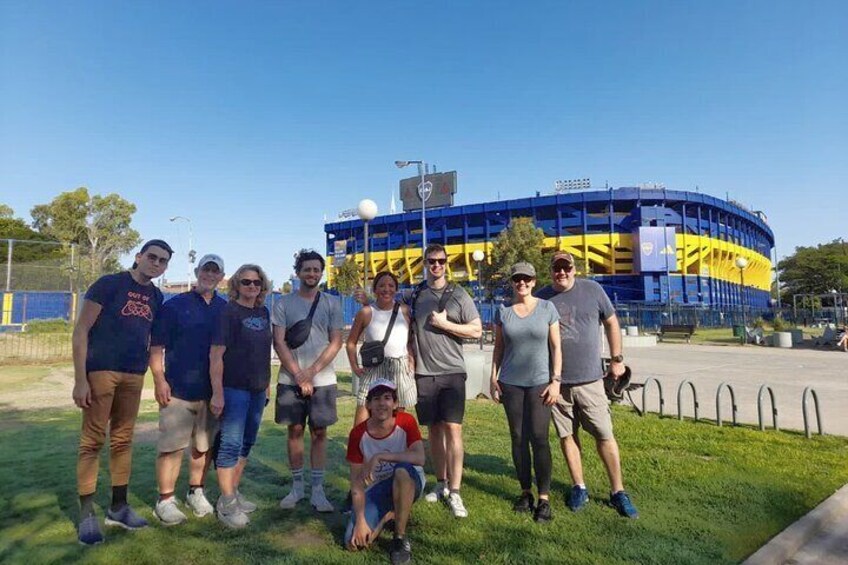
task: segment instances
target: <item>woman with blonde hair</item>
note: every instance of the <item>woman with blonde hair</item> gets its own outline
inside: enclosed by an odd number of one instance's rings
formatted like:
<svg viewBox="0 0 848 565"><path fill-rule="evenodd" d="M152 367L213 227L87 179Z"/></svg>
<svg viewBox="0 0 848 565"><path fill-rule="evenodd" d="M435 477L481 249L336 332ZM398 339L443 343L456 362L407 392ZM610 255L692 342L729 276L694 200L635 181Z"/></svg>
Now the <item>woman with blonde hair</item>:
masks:
<svg viewBox="0 0 848 565"><path fill-rule="evenodd" d="M355 317L346 345L346 349L351 368L360 380L357 395L357 405L354 426L368 419L368 412L366 406L366 396L371 384L378 379L384 379L394 383L397 387L399 410L408 410L417 403L417 390L414 378L414 357L409 339L410 313L408 306L394 300L398 289L398 281L395 275L387 271L382 271L375 276L372 286L376 299L375 304L363 306ZM363 334L365 343L384 342L383 351L383 360L377 364L365 367L361 366L357 357L357 343ZM362 359L365 363L370 364L370 360Z"/></svg>
<svg viewBox="0 0 848 565"><path fill-rule="evenodd" d="M229 301L221 317L221 323L213 339L210 354L210 374L213 392L209 408L220 421L220 427L216 463L220 494L216 507L219 520L229 528L242 528L250 522L247 514L256 509L256 505L246 500L239 491L239 484L251 449L256 440L264 408L270 396L270 363L272 336L269 311L263 303L270 288L269 279L259 265L247 264L241 266L229 280Z"/></svg>

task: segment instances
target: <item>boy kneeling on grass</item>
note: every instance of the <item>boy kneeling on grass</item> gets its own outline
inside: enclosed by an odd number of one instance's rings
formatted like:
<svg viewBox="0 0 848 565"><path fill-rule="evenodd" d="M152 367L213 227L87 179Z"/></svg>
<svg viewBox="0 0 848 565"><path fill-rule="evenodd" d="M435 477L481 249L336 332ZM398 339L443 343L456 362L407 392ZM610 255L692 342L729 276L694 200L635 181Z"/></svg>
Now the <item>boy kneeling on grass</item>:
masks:
<svg viewBox="0 0 848 565"><path fill-rule="evenodd" d="M347 455L351 468L350 473L352 500L352 511L346 530L344 542L349 551L369 547L389 521L394 521L394 537L389 552L392 563L398 564L411 562L411 546L405 535L413 503L421 496L425 485L424 471L425 452L419 428L413 416L405 412L397 412L398 400L395 382L379 379L371 384L365 401L369 416L367 420L354 427L349 436Z"/></svg>

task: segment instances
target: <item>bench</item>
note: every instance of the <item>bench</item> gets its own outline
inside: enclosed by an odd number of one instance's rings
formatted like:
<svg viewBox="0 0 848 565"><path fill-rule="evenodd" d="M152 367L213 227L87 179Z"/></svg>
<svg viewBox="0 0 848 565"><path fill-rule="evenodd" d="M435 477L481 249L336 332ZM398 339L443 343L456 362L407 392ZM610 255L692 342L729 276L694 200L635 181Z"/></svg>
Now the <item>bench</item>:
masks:
<svg viewBox="0 0 848 565"><path fill-rule="evenodd" d="M683 335L687 343L690 343L690 338L695 332L696 326L693 324L664 324L660 326L660 330L657 336L660 342L666 334L674 334Z"/></svg>

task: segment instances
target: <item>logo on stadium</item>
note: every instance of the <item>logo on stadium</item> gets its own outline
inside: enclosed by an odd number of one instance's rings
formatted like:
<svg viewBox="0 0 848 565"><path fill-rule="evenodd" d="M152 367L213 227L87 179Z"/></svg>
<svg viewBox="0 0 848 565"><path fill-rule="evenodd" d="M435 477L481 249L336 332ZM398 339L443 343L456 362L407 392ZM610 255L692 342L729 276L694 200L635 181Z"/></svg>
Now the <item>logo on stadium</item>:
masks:
<svg viewBox="0 0 848 565"><path fill-rule="evenodd" d="M653 254L654 246L653 242L643 242L641 245L641 249L643 254L645 255L649 255Z"/></svg>

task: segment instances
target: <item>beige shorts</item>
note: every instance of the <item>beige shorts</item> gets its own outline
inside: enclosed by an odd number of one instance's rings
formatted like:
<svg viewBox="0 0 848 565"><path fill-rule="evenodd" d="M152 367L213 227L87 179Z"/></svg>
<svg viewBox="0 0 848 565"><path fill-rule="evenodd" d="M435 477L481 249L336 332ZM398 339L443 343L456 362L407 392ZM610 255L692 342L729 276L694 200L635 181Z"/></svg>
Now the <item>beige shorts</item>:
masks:
<svg viewBox="0 0 848 565"><path fill-rule="evenodd" d="M218 428L218 421L209 410L208 401L187 401L172 396L169 404L165 407L160 407L159 422L159 436L157 446L159 453L169 453L184 449L190 445L197 451L203 453L209 451Z"/></svg>
<svg viewBox="0 0 848 565"><path fill-rule="evenodd" d="M552 417L555 428L560 438L564 438L573 434L578 427L582 427L597 440L603 440L614 439L609 402L604 389L603 379L592 382L576 385L570 385L562 384L559 399L552 411Z"/></svg>

